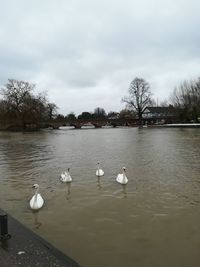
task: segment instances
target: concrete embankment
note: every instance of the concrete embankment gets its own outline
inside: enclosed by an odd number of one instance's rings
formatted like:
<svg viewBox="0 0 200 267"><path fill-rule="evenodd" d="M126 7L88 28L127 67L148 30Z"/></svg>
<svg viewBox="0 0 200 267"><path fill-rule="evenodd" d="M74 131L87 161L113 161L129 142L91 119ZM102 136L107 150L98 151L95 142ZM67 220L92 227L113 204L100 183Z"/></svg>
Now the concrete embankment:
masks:
<svg viewBox="0 0 200 267"><path fill-rule="evenodd" d="M0 267L15 267L19 266L24 267L61 267L80 267L80 265L57 249L50 244L46 241L27 228L18 221L9 215L5 216L6 213L0 209L0 229L1 239L2 239L2 232L5 231L5 219L3 223L2 222L1 217L7 217L8 224L8 232L11 236L11 238L0 241Z"/></svg>

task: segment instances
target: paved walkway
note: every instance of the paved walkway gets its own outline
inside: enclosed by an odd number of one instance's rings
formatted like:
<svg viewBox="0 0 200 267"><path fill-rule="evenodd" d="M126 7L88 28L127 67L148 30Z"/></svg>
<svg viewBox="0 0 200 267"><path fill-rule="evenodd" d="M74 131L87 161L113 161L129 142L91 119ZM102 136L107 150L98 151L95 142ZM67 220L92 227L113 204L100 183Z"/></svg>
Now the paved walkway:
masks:
<svg viewBox="0 0 200 267"><path fill-rule="evenodd" d="M26 267L80 267L80 265L55 248L50 244L43 239L38 236L33 232L24 226L19 222L12 217L13 216L8 215L8 233L11 234L11 239L3 241L0 241L0 266L3 267L19 267L17 266ZM4 212L0 209L0 214Z"/></svg>

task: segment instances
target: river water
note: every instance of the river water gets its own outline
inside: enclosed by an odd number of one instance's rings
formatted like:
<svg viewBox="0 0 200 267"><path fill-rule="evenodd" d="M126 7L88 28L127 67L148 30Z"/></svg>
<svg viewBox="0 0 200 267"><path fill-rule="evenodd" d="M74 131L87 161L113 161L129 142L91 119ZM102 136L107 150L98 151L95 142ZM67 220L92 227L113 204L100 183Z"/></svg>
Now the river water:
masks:
<svg viewBox="0 0 200 267"><path fill-rule="evenodd" d="M49 130L31 133L0 133L0 206L31 229L78 262L83 267L176 267L199 267L200 261L200 129L167 129L131 128L83 129L79 130L65 128L58 130ZM29 201L34 192L31 186L37 182L40 186L40 192L45 200L45 205L39 212L33 213L29 207ZM117 183L115 179L122 166L126 167L129 183L124 187ZM63 184L59 181L60 173L70 167L73 181L70 186ZM106 173L99 180L95 175L98 160Z"/></svg>

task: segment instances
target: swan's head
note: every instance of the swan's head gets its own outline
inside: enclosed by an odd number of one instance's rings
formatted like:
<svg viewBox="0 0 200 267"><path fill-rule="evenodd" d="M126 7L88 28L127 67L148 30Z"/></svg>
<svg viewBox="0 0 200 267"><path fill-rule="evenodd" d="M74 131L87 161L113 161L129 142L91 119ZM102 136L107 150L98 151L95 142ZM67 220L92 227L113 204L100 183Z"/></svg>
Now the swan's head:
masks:
<svg viewBox="0 0 200 267"><path fill-rule="evenodd" d="M97 166L98 165L101 163L97 162Z"/></svg>
<svg viewBox="0 0 200 267"><path fill-rule="evenodd" d="M67 170L69 173L70 169L70 168L68 168Z"/></svg>
<svg viewBox="0 0 200 267"><path fill-rule="evenodd" d="M36 189L40 187L39 186L38 184L34 184L33 187L34 188Z"/></svg>
<svg viewBox="0 0 200 267"><path fill-rule="evenodd" d="M124 168L123 166L122 169L125 173L126 169L125 166Z"/></svg>

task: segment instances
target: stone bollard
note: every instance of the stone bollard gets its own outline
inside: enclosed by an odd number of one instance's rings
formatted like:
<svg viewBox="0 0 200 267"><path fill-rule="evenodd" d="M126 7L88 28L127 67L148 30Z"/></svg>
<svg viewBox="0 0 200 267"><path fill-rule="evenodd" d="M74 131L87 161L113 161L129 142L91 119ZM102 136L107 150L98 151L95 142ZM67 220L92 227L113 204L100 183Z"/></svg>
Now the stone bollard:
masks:
<svg viewBox="0 0 200 267"><path fill-rule="evenodd" d="M0 211L0 240L6 240L11 238L11 236L12 235L8 234L8 222L7 217L8 217L6 213L2 211Z"/></svg>

